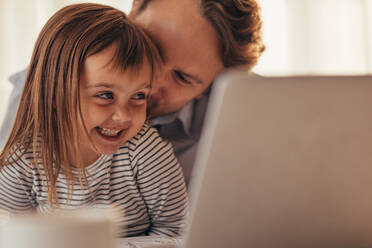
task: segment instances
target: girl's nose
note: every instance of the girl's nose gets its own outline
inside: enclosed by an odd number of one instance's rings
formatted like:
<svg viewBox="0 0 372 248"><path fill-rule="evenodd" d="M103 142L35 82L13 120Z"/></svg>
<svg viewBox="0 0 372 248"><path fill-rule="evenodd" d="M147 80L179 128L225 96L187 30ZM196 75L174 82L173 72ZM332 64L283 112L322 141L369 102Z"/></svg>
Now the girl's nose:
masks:
<svg viewBox="0 0 372 248"><path fill-rule="evenodd" d="M130 111L127 106L123 107L121 106L117 106L112 116L112 119L117 122L127 122L132 120L132 116Z"/></svg>

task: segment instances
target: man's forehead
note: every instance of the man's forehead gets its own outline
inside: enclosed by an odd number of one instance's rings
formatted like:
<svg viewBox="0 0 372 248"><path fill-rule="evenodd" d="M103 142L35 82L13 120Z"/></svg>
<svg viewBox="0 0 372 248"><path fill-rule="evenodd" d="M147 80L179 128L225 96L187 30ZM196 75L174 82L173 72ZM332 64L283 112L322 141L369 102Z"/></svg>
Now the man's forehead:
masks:
<svg viewBox="0 0 372 248"><path fill-rule="evenodd" d="M196 15L198 14L200 15L199 9L198 7L199 1L193 0L135 0L133 3L133 9L136 9L136 15L141 14L143 11L156 9L157 13L161 12L162 14L179 16L185 14L189 15L190 14ZM193 19L192 17L187 19Z"/></svg>

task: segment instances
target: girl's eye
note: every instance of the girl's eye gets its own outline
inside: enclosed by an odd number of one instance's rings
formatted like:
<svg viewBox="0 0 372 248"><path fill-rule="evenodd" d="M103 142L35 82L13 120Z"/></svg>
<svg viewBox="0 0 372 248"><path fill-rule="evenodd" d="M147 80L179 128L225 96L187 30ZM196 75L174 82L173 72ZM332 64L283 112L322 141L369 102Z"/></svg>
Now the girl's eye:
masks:
<svg viewBox="0 0 372 248"><path fill-rule="evenodd" d="M138 92L140 93L136 93L132 98L132 99L137 100L143 100L147 98L147 95L143 92Z"/></svg>
<svg viewBox="0 0 372 248"><path fill-rule="evenodd" d="M176 77L177 81L178 81L184 84L191 85L192 83L184 77L184 75L179 71L175 70L174 73Z"/></svg>
<svg viewBox="0 0 372 248"><path fill-rule="evenodd" d="M98 97L102 99L110 99L110 100L114 98L114 97L113 93L109 92L102 92L104 93L100 93L95 96Z"/></svg>

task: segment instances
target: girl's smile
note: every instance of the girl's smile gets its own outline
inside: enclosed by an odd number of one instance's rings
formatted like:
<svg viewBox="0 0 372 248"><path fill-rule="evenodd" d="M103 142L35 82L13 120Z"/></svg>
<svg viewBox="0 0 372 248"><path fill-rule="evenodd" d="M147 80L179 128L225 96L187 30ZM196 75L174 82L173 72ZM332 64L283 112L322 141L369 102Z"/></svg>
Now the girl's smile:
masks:
<svg viewBox="0 0 372 248"><path fill-rule="evenodd" d="M116 142L120 140L121 135L124 134L124 133L126 129L117 130L111 129L106 128L96 127L97 132L102 136L102 138L106 139L108 141Z"/></svg>
<svg viewBox="0 0 372 248"><path fill-rule="evenodd" d="M99 131L98 132L105 136L113 137L117 137L118 135L122 130L114 130L106 128L103 128L97 127L95 128Z"/></svg>

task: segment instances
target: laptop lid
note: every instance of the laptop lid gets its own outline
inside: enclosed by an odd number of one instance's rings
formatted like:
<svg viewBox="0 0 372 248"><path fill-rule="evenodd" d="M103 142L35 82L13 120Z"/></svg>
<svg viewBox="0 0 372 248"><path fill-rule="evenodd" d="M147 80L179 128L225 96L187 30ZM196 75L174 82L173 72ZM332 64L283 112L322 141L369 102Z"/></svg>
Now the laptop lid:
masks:
<svg viewBox="0 0 372 248"><path fill-rule="evenodd" d="M323 77L319 76L268 78L235 73L229 73L219 78L214 85L197 156L190 192L191 204L190 220L186 229L186 248L209 247L217 248L236 247L364 247L372 245L372 77L367 76Z"/></svg>

